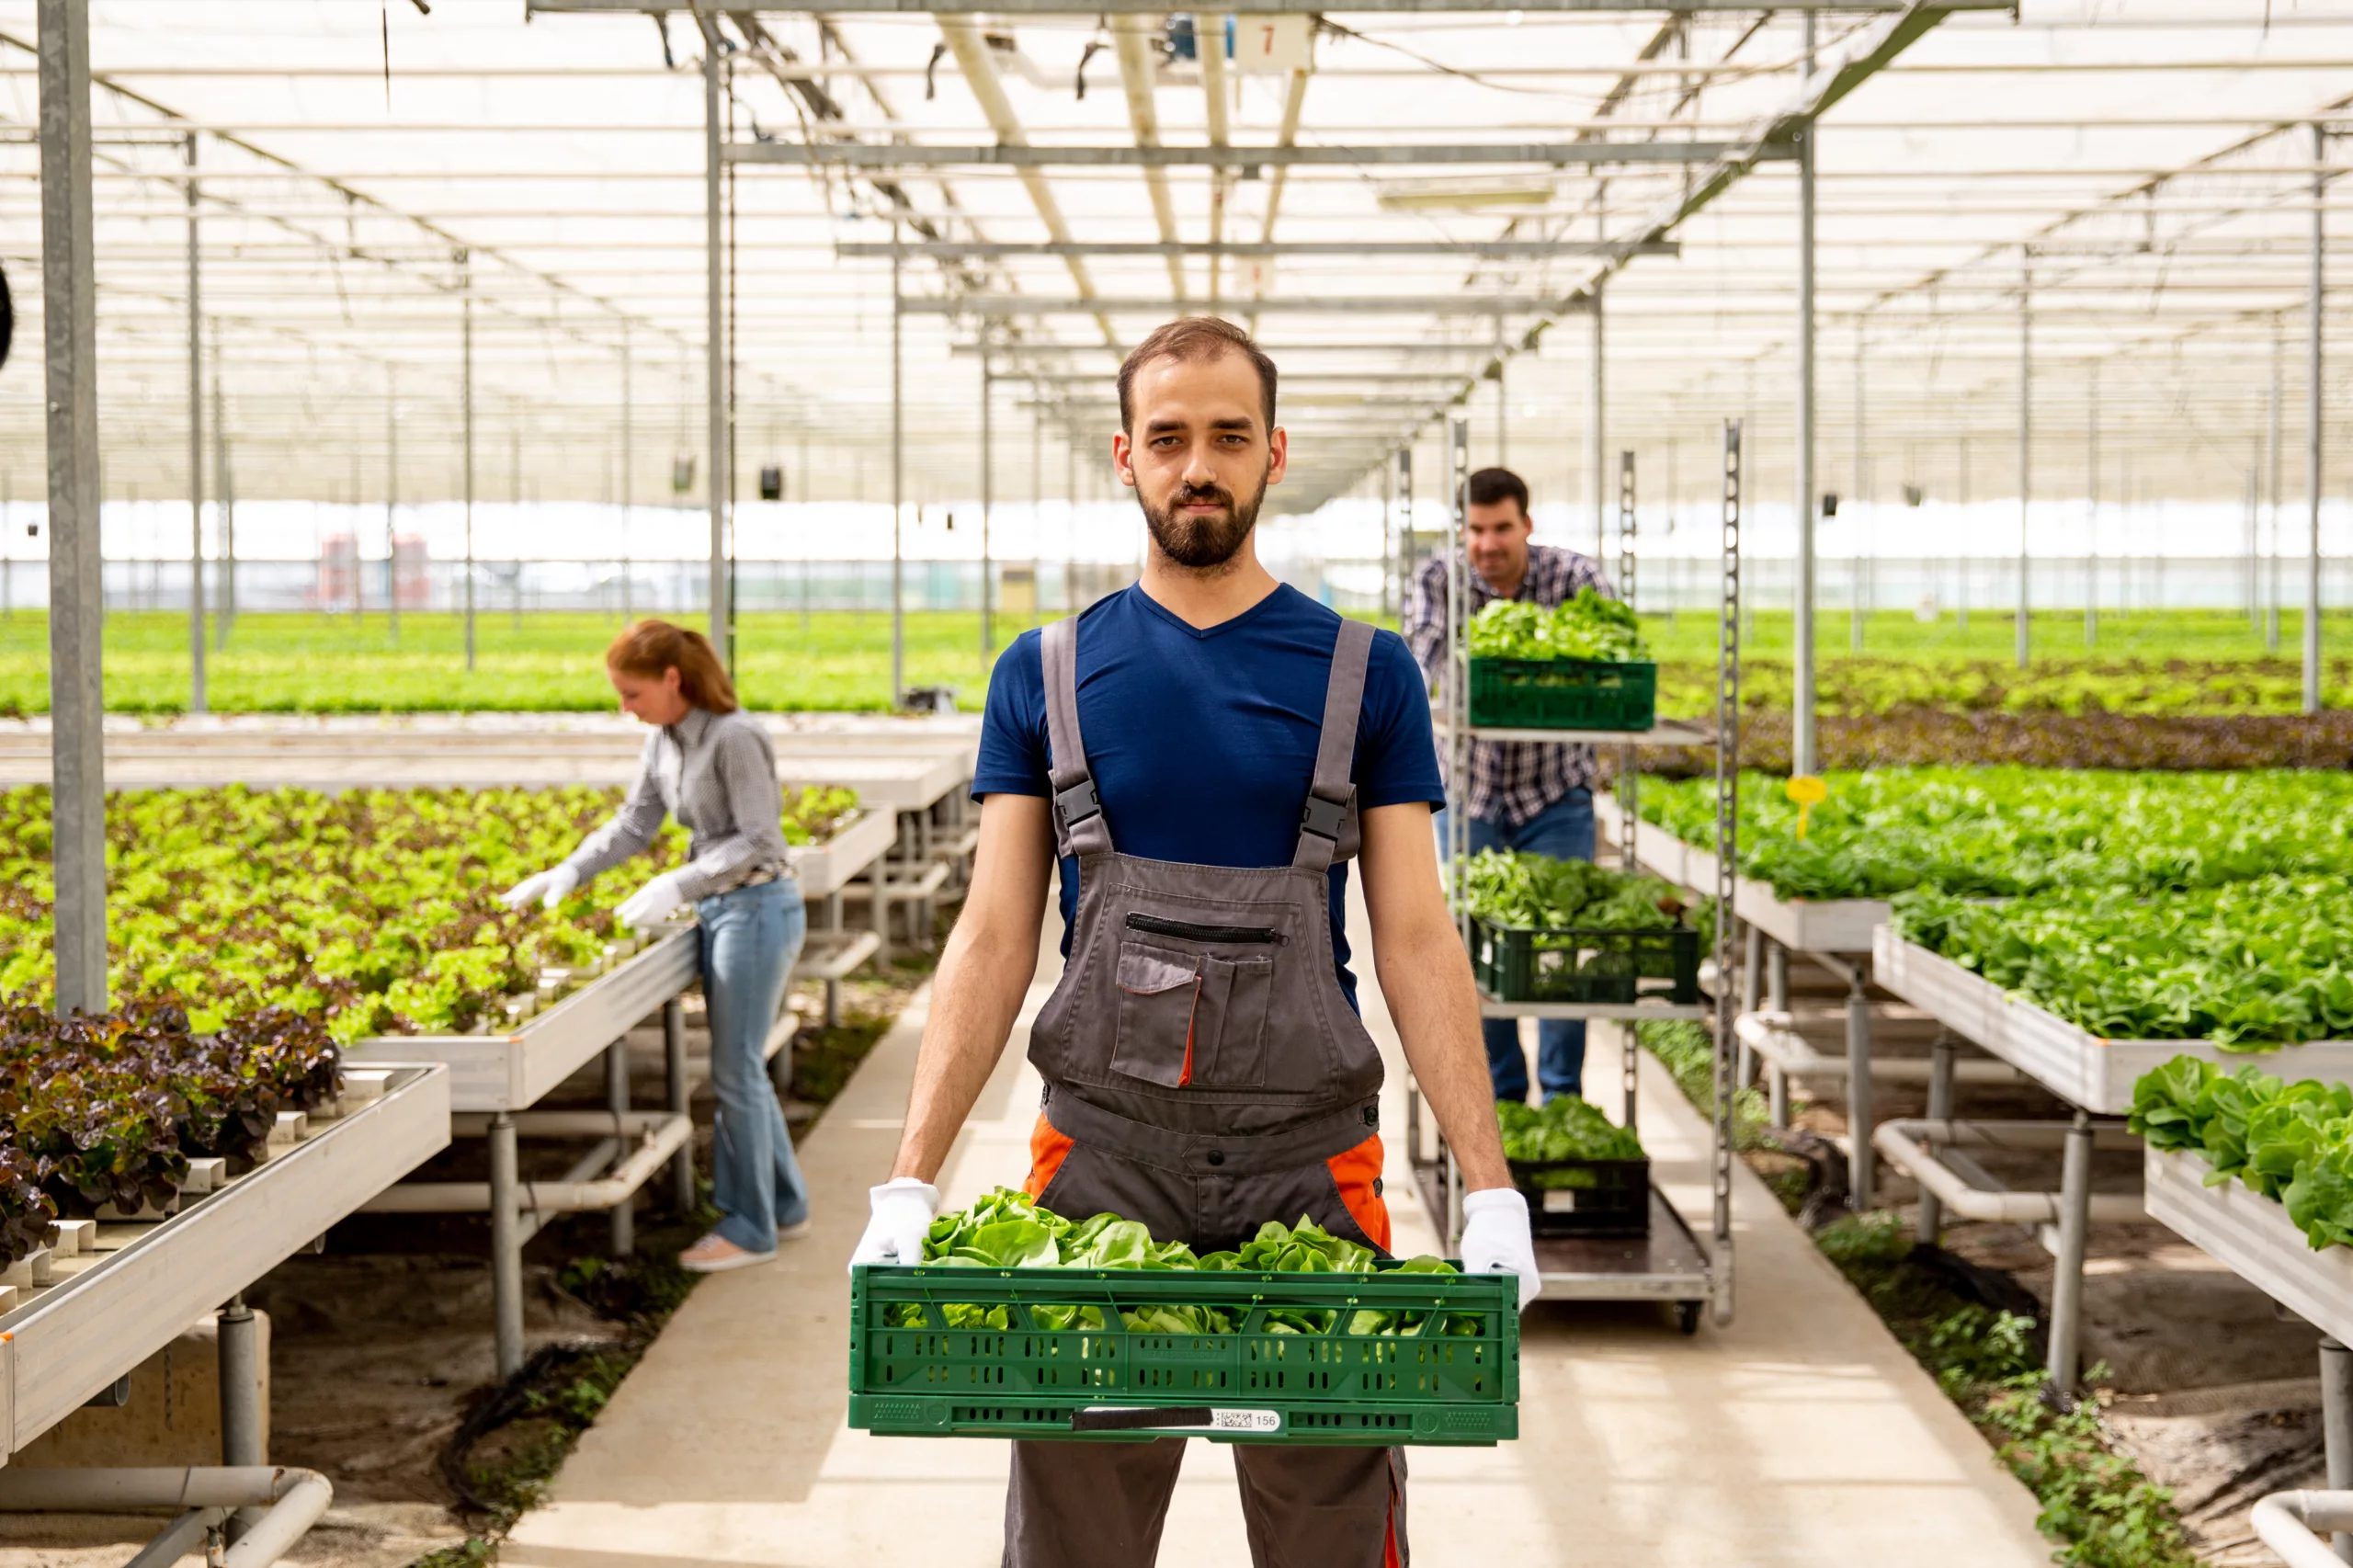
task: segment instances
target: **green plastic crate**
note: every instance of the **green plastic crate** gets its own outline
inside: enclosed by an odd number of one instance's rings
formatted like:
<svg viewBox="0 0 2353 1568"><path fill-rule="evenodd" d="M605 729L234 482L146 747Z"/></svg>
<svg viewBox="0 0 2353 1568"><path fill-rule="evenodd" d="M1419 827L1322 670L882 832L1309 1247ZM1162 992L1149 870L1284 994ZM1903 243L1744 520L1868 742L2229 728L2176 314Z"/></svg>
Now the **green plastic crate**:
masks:
<svg viewBox="0 0 2353 1568"><path fill-rule="evenodd" d="M1508 926L1474 915L1471 919L1470 946L1478 985L1498 1001L1629 1003L1655 994L1679 1006L1699 1002L1699 942L1698 930L1686 926L1650 930L1536 929Z"/></svg>
<svg viewBox="0 0 2353 1568"><path fill-rule="evenodd" d="M1483 1446L1516 1438L1519 1344L1517 1279L1506 1274L1311 1274L859 1266L852 1271L848 1425L884 1435L1138 1441L1183 1433L1224 1441L1365 1446L1415 1445ZM1222 1307L1238 1318L1235 1333L1192 1335L1127 1329L1118 1309L1158 1305ZM1477 1335L1389 1336L1348 1334L1351 1313L1363 1310L1476 1317ZM1038 1327L1032 1307L1098 1307L1108 1328ZM1333 1328L1325 1334L1284 1333L1266 1326L1267 1312L1332 1310ZM1005 1328L949 1328L944 1309L968 1303L1004 1311ZM897 1308L910 1303L923 1310L925 1327L899 1327Z"/></svg>
<svg viewBox="0 0 2353 1568"><path fill-rule="evenodd" d="M1473 726L1643 731L1654 728L1657 675L1655 662L1620 663L1574 659L1537 660L1474 657L1470 660L1469 722Z"/></svg>

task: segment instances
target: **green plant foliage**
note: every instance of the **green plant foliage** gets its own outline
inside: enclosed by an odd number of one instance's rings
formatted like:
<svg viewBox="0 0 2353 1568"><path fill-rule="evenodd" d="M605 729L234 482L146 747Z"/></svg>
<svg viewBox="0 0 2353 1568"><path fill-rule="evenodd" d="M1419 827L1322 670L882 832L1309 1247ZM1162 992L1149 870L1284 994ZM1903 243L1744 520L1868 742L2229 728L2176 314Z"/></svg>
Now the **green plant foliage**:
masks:
<svg viewBox="0 0 2353 1568"><path fill-rule="evenodd" d="M1587 930L1665 929L1674 927L1684 906L1675 890L1656 877L1629 875L1582 860L1560 859L1531 853L1484 848L1469 858L1464 869L1462 902L1470 913L1498 926L1531 930L1578 928Z"/></svg>
<svg viewBox="0 0 2353 1568"><path fill-rule="evenodd" d="M322 1017L337 1042L381 1034L463 1033L495 1017L506 997L534 991L545 972L591 966L620 935L609 910L625 890L591 883L550 914L534 903L512 911L497 901L502 890L562 858L617 808L620 791L604 789L360 790L339 794L236 788L121 793L108 801L111 993L186 1008L197 1031L216 1030L244 1014L270 1008ZM42 994L52 986L49 797L44 788L0 790L0 993ZM797 843L829 835L857 803L851 790L801 790L789 803L785 836ZM672 824L632 870L646 876L683 862L688 835Z"/></svg>
<svg viewBox="0 0 2353 1568"><path fill-rule="evenodd" d="M339 1052L315 1019L271 1008L245 1016L217 1033L197 1033L179 1006L152 1004L95 1017L77 1013L63 1020L22 996L0 999L0 1259L14 1261L40 1244L49 1222L63 1213L88 1215L109 1204L130 1211L171 1200L187 1176L190 1156L221 1156L234 1174L250 1168L282 1109L316 1109L337 1091Z"/></svg>
<svg viewBox="0 0 2353 1568"><path fill-rule="evenodd" d="M2290 1043L2353 1037L2353 882L2341 876L2269 877L2185 891L2141 893L2117 887L2048 892L1989 903L1922 889L1895 899L1893 924L1898 935L1968 968L2001 988L2105 1039L2210 1040L2227 1050L2258 1051Z"/></svg>
<svg viewBox="0 0 2353 1568"><path fill-rule="evenodd" d="M2053 890L2111 886L2143 891L2203 887L2271 874L2353 876L2353 774L2285 770L2221 773L2135 773L1999 767L1897 767L1827 774L1828 799L1811 812L1808 836L1797 838L1798 810L1774 777L1750 772L1740 780L1740 869L1786 899L1885 898L1924 885L1970 896L2006 897ZM1641 790L1640 814L1689 843L1714 843L1714 781L1698 778Z"/></svg>
<svg viewBox="0 0 2353 1568"><path fill-rule="evenodd" d="M1070 1268L1271 1273L1370 1273L1383 1267L1373 1249L1332 1233L1302 1216L1294 1226L1268 1221L1242 1248L1198 1256L1183 1243L1154 1243L1145 1224L1105 1212L1077 1222L1042 1208L1019 1189L998 1187L963 1210L938 1216L926 1237L926 1264L989 1268ZM1129 1330L1179 1334L1231 1334L1237 1330L1237 1315L1218 1306L1187 1304L1120 1309L1120 1317ZM1420 1335L1430 1314L1360 1311L1353 1314L1347 1331L1353 1335ZM1336 1310L1276 1310L1264 1315L1267 1333L1327 1334L1336 1326ZM1039 1327L1053 1330L1105 1328L1104 1313L1098 1306L1028 1306ZM949 1303L940 1308L950 1328L1009 1328L1010 1315L1003 1304ZM921 1306L904 1302L893 1309L899 1327L922 1328L927 1321ZM1454 1272L1442 1259L1424 1256L1392 1266L1404 1272ZM1456 1316L1430 1333L1478 1334L1478 1317Z"/></svg>
<svg viewBox="0 0 2353 1568"><path fill-rule="evenodd" d="M1580 659L1616 663L1644 662L1650 657L1634 609L1586 587L1563 605L1550 609L1519 600L1493 600L1472 618L1466 631L1470 656L1531 660Z"/></svg>
<svg viewBox="0 0 2353 1568"><path fill-rule="evenodd" d="M2210 1165L2209 1187L2236 1179L2264 1197L2281 1202L2313 1250L2353 1244L2353 1086L2308 1081L2289 1083L2247 1065L2228 1073L2202 1060L2184 1055L2143 1075L2135 1085L2129 1126L2159 1150L2198 1153Z"/></svg>
<svg viewBox="0 0 2353 1568"><path fill-rule="evenodd" d="M1623 1161L1643 1159L1644 1151L1635 1131L1613 1123L1593 1104L1574 1095L1553 1095L1539 1108L1519 1101L1499 1101L1496 1108L1506 1158L1523 1163L1567 1161ZM1581 1185L1572 1177L1583 1176L1586 1185L1592 1180L1590 1172L1561 1170L1537 1173L1533 1179L1538 1187L1564 1187Z"/></svg>

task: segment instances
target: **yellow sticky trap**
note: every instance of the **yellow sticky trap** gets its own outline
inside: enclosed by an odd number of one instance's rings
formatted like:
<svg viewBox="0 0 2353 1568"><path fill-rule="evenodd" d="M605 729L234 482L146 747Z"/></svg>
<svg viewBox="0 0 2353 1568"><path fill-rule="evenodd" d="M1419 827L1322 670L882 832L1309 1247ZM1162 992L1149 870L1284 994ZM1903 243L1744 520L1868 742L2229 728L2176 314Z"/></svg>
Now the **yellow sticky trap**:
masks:
<svg viewBox="0 0 2353 1568"><path fill-rule="evenodd" d="M1802 840L1807 836L1812 808L1826 800L1827 790L1825 782L1819 776L1799 775L1787 779L1784 788L1786 796L1800 807L1795 832L1798 839Z"/></svg>

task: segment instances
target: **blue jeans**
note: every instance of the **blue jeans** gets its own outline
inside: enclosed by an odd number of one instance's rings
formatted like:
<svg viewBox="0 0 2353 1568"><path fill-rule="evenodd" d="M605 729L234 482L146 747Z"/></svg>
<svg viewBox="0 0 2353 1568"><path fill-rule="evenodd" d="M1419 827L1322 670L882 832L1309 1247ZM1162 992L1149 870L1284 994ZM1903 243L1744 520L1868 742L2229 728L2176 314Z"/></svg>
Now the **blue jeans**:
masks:
<svg viewBox="0 0 2353 1568"><path fill-rule="evenodd" d="M767 1253L776 1249L778 1228L808 1218L808 1193L762 1052L806 932L806 913L797 883L790 878L739 889L698 901L703 980L710 1039L711 1079L717 1108L713 1160L714 1203L722 1214L716 1233L746 1252Z"/></svg>
<svg viewBox="0 0 2353 1568"><path fill-rule="evenodd" d="M1491 848L1532 852L1561 859L1593 859L1596 832L1591 790L1577 788L1516 828L1472 816L1468 823L1468 843L1471 853ZM1538 1079L1543 1098L1560 1095L1580 1096L1586 1029L1583 1020L1544 1019L1539 1022ZM1529 1090L1526 1059L1519 1043L1518 1019L1484 1019L1483 1028L1494 1091L1498 1100L1526 1101ZM1435 816L1443 855L1447 818L1441 812Z"/></svg>

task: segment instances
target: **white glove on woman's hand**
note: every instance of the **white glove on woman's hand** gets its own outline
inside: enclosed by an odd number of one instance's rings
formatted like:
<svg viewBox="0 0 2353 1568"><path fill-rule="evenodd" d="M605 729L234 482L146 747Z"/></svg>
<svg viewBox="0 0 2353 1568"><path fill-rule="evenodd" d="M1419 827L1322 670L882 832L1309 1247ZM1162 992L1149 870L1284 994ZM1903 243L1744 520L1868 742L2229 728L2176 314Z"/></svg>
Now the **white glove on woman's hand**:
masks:
<svg viewBox="0 0 2353 1568"><path fill-rule="evenodd" d="M500 895L500 901L508 907L517 908L536 899L544 909L552 911L578 887L580 879L577 870L566 864L532 875Z"/></svg>
<svg viewBox="0 0 2353 1568"><path fill-rule="evenodd" d="M871 1218L850 1259L851 1268L860 1265L922 1265L926 1235L938 1210L941 1198L936 1187L913 1177L901 1177L870 1188Z"/></svg>
<svg viewBox="0 0 2353 1568"><path fill-rule="evenodd" d="M618 907L615 917L622 924L634 929L643 929L657 924L676 910L684 900L677 872L665 872L654 877Z"/></svg>
<svg viewBox="0 0 2353 1568"><path fill-rule="evenodd" d="M1540 1293L1540 1279L1534 1254L1529 1215L1525 1197L1515 1188L1502 1187L1469 1192L1462 1200L1464 1226L1460 1244L1462 1267L1466 1272L1509 1271L1519 1277L1519 1306L1522 1310Z"/></svg>

